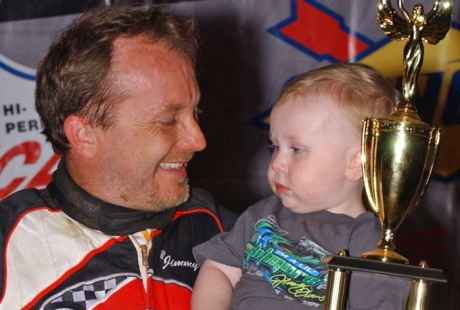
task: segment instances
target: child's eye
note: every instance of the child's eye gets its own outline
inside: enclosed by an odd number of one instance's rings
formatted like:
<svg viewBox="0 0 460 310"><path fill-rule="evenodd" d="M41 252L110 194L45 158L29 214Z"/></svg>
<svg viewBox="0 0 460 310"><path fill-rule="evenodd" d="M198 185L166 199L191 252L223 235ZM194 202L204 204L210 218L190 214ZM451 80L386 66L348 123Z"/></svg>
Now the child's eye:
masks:
<svg viewBox="0 0 460 310"><path fill-rule="evenodd" d="M274 143L269 143L268 146L268 148L272 149L274 151L278 151L279 148L278 145L272 144Z"/></svg>
<svg viewBox="0 0 460 310"><path fill-rule="evenodd" d="M300 148L294 147L292 147L293 152L296 154L301 154L304 150Z"/></svg>

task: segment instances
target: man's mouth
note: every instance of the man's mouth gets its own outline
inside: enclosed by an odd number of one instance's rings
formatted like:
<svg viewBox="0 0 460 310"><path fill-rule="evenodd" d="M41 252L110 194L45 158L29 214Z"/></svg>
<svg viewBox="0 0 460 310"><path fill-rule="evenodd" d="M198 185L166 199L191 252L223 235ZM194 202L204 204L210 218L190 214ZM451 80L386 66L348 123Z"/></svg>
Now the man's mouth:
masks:
<svg viewBox="0 0 460 310"><path fill-rule="evenodd" d="M168 170L172 170L176 171L182 168L182 167L186 168L188 163L160 163L159 166L162 169Z"/></svg>

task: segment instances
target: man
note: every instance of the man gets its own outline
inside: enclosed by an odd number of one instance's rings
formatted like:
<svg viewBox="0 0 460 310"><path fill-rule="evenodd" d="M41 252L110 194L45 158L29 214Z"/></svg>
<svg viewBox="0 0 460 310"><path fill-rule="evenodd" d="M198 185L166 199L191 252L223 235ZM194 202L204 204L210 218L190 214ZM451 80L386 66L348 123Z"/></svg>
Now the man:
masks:
<svg viewBox="0 0 460 310"><path fill-rule="evenodd" d="M193 22L166 11L163 7L152 7L145 10L106 8L93 10L80 17L60 34L39 66L37 73L36 107L44 126L43 134L62 159L46 190L27 189L12 195L0 203L0 245L3 251L0 261L0 309L190 309L191 290L198 270L190 249L234 224L234 216L216 205L207 192L189 189L186 168L194 153L205 148L206 142L197 122L199 92L194 70L197 41ZM228 221L221 223L220 215Z"/></svg>

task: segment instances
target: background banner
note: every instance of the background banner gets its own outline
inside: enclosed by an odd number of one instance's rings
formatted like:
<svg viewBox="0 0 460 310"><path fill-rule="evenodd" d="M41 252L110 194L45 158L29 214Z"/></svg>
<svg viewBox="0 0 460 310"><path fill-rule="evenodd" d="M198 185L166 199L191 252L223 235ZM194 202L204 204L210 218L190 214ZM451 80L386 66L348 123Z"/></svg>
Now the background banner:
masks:
<svg viewBox="0 0 460 310"><path fill-rule="evenodd" d="M405 41L390 41L380 29L376 19L376 1L362 0L337 1L333 0L207 0L169 3L173 9L197 19L201 35L201 42L197 72L202 95L200 123L208 143L207 149L196 155L189 167L190 183L211 192L218 202L240 212L260 199L271 194L266 179L266 171L271 153L267 147L270 111L285 84L297 74L331 63L340 62L362 62L373 66L399 86L403 71L402 57ZM457 263L460 258L460 111L460 2L455 0L451 28L445 39L436 45L425 44L425 56L419 80L416 104L423 121L442 128L444 133L439 159L430 185L420 204L397 231L398 250L416 265L423 259L428 261L430 267L444 269L449 279L449 287L435 286L432 298L433 309L448 309L460 288L460 268ZM55 33L74 19L86 7L93 7L97 1L68 1L71 5L63 1L5 0L0 2L0 198L27 187L43 187L48 183L59 159L53 152L40 133L41 125L34 109L35 71L40 58L44 55ZM427 15L435 1L405 1L406 11L411 12L415 3L422 3ZM397 0L392 4L397 9Z"/></svg>

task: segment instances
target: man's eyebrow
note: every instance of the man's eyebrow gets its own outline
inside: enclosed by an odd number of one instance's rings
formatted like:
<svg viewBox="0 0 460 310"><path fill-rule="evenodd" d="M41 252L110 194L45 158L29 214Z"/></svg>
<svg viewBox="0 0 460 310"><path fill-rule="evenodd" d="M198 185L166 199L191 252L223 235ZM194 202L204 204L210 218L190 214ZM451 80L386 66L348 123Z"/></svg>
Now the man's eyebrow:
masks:
<svg viewBox="0 0 460 310"><path fill-rule="evenodd" d="M170 104L166 104L163 106L164 110L173 111L178 111L182 109L186 106L186 104L178 103L168 103Z"/></svg>
<svg viewBox="0 0 460 310"><path fill-rule="evenodd" d="M186 103L170 103L163 105L163 107L166 110L174 111L178 111L188 106L188 104ZM193 108L196 109L197 109L199 105L199 101L197 101L197 102L193 104Z"/></svg>

